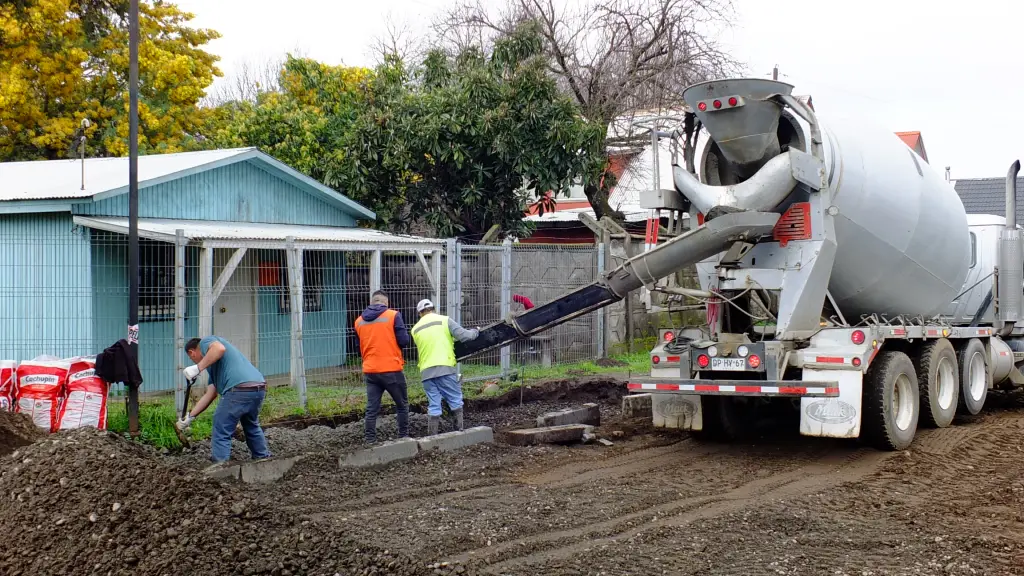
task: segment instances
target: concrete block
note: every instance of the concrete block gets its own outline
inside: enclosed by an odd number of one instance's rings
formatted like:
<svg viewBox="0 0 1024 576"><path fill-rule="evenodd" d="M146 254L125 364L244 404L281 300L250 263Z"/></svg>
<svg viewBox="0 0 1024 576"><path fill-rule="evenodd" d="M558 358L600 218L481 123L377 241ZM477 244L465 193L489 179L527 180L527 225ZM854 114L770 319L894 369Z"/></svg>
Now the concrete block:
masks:
<svg viewBox="0 0 1024 576"><path fill-rule="evenodd" d="M409 459L415 457L419 451L419 445L416 439L404 438L384 443L339 457L339 467L365 467L385 464L393 461Z"/></svg>
<svg viewBox="0 0 1024 576"><path fill-rule="evenodd" d="M240 478L245 483L271 483L281 479L301 458L301 456L286 458L273 458L264 460L241 463Z"/></svg>
<svg viewBox="0 0 1024 576"><path fill-rule="evenodd" d="M622 408L623 418L628 419L636 418L653 419L653 398L651 393L644 394L625 395L622 400Z"/></svg>
<svg viewBox="0 0 1024 576"><path fill-rule="evenodd" d="M203 474L207 477L222 480L240 480L240 465L233 465L227 466L214 464L203 470Z"/></svg>
<svg viewBox="0 0 1024 576"><path fill-rule="evenodd" d="M420 450L424 452L433 450L441 452L451 451L482 443L494 441L493 430L489 427L482 426L451 432L416 439Z"/></svg>
<svg viewBox="0 0 1024 576"><path fill-rule="evenodd" d="M537 427L546 427L573 424L583 424L595 426L600 426L600 409L598 404L594 403L588 403L579 408L571 408L544 414L537 418Z"/></svg>
<svg viewBox="0 0 1024 576"><path fill-rule="evenodd" d="M592 432L593 427L581 424L566 425L517 430L506 432L504 439L506 443L518 446L525 446L546 443L558 444L579 442L583 441L585 435Z"/></svg>

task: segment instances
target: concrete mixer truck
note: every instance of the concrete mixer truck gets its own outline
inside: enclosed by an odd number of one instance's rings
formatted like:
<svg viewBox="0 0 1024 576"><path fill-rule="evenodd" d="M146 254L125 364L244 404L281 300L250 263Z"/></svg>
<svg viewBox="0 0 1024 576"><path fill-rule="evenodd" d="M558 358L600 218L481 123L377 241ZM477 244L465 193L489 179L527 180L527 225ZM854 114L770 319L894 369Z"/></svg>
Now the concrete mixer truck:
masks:
<svg viewBox="0 0 1024 576"><path fill-rule="evenodd" d="M627 261L592 284L483 329L478 340L455 344L460 359L541 331L614 302L641 287L666 290L706 304L706 325L661 331L648 376L629 379L629 392L652 394L654 425L689 430L702 437L737 438L764 413L790 413L804 436L863 438L880 449L901 450L911 445L919 426L950 427L958 414L979 414L992 388L1024 384L1018 364L1024 361L1024 243L1015 219L1017 161L1007 176L1006 217L967 214L952 186L891 132L846 119L823 122L806 102L792 94L793 85L766 79L726 79L692 85L682 93L687 106L682 126L672 131L674 190L657 191L654 208L675 207L697 214L697 226ZM695 264L701 289L665 288L658 280Z"/></svg>

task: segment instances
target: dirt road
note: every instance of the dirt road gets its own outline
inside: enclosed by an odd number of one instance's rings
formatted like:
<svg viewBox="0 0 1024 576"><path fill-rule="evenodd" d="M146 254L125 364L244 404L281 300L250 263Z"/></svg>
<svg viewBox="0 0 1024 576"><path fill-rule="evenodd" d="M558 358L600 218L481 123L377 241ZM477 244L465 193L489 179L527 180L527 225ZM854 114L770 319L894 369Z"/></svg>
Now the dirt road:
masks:
<svg viewBox="0 0 1024 576"><path fill-rule="evenodd" d="M1024 574L1024 395L992 394L986 415L948 429L923 431L907 453L883 453L844 441L826 441L784 434L747 445L704 444L681 434L621 422L616 393L609 393L604 383L534 395L535 403L482 406L466 415L471 424L491 424L504 428L548 410L588 400L602 400L602 434L623 431L614 446L536 447L481 446L456 453L422 457L375 471L338 470L335 459L327 456L304 461L281 483L259 488L259 495L319 523L379 547L433 562L459 562L493 575L758 574L892 575L901 574ZM359 422L332 432L358 439Z"/></svg>

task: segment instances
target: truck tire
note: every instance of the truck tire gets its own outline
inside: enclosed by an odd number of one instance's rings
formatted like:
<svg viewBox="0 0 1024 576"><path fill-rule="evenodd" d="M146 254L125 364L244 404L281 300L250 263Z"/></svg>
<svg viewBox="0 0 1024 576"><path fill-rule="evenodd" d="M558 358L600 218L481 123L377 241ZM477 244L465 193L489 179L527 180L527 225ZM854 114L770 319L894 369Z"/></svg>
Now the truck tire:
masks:
<svg viewBox="0 0 1024 576"><path fill-rule="evenodd" d="M866 373L862 407L862 434L867 442L881 450L903 450L910 446L915 436L920 412L920 395L917 376L912 362L905 353L898 351L882 351Z"/></svg>
<svg viewBox="0 0 1024 576"><path fill-rule="evenodd" d="M957 413L960 381L960 373L958 359L954 348L948 339L942 338L937 340L929 341L922 345L915 356L915 367L918 377L920 393L920 424L929 427L942 428L950 425Z"/></svg>
<svg viewBox="0 0 1024 576"><path fill-rule="evenodd" d="M965 415L977 415L982 410L987 397L989 374L987 351L980 339L970 339L958 352L958 363L960 371L961 392L958 413Z"/></svg>

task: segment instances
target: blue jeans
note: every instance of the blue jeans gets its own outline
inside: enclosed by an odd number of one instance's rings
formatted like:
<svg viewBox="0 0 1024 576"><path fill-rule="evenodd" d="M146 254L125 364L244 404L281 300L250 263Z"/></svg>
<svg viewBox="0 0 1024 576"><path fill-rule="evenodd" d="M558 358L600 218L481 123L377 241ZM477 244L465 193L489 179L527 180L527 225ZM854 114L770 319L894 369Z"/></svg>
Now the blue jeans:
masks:
<svg viewBox="0 0 1024 576"><path fill-rule="evenodd" d="M453 411L463 407L463 393L456 373L432 378L423 380L423 387L428 400L428 416L439 416L443 413L441 403L442 397Z"/></svg>
<svg viewBox="0 0 1024 576"><path fill-rule="evenodd" d="M408 416L407 384L403 372L373 373L364 373L367 392L367 405L364 423L364 435L367 443L376 443L376 427L382 396L385 391L390 395L396 406L396 414L399 438L409 437Z"/></svg>
<svg viewBox="0 0 1024 576"><path fill-rule="evenodd" d="M232 436L238 423L241 422L249 450L253 459L267 458L271 456L258 417L266 393L265 389L246 389L232 388L223 394L214 413L211 443L211 461L222 462L230 459Z"/></svg>

